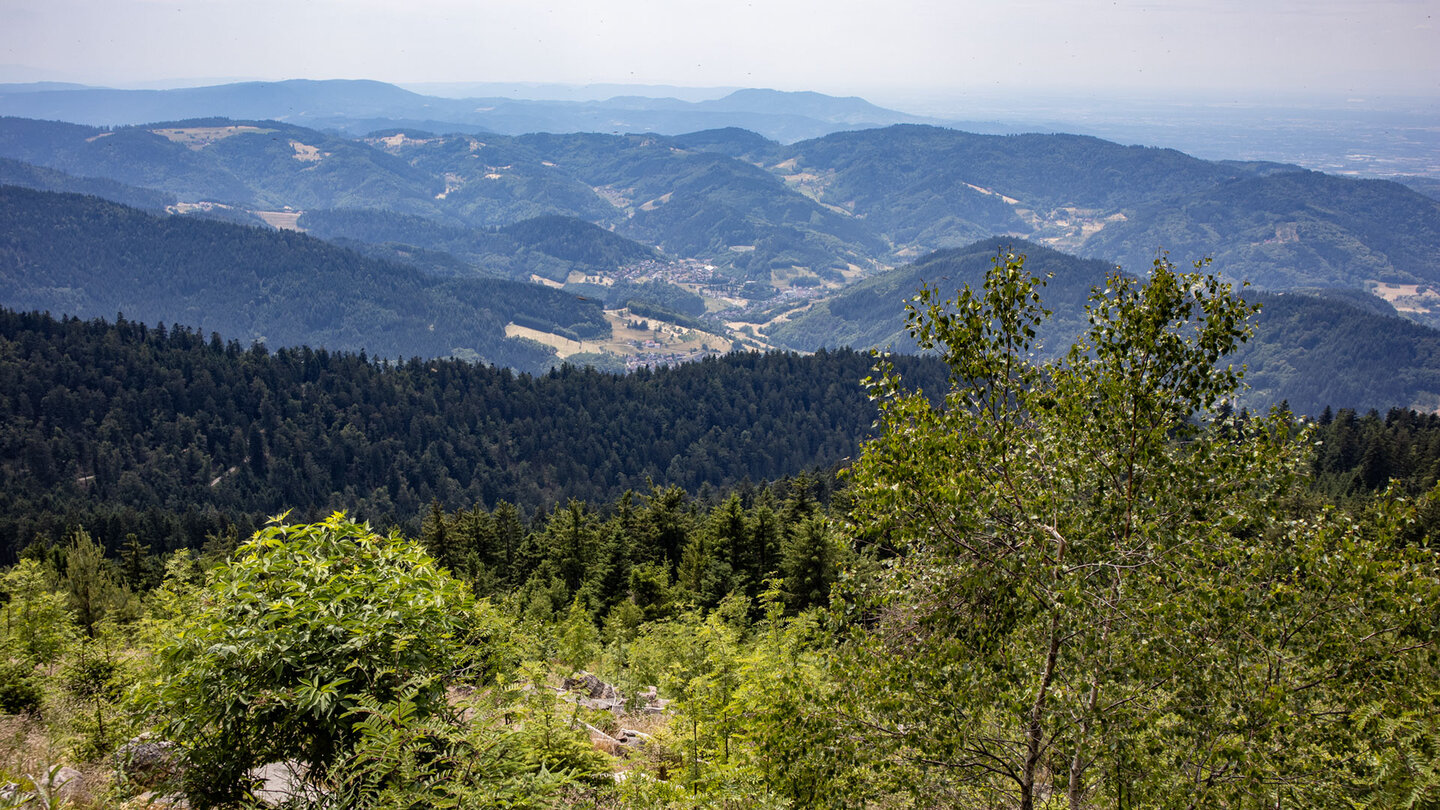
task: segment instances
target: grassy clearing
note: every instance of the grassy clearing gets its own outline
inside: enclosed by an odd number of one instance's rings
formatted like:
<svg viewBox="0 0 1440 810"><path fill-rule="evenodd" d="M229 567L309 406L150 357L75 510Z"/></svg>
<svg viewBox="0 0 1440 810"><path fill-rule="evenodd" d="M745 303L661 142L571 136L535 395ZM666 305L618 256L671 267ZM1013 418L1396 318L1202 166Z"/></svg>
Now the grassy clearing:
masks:
<svg viewBox="0 0 1440 810"><path fill-rule="evenodd" d="M1394 284L1370 280L1366 283L1372 293L1390 303L1397 311L1404 312L1430 314L1440 308L1440 292L1426 285Z"/></svg>
<svg viewBox="0 0 1440 810"><path fill-rule="evenodd" d="M564 336L512 323L506 325L506 335L510 337L525 337L554 348L560 358L564 359L580 353L600 353L621 356L656 353L682 353L704 351L729 352L734 342L728 338L631 314L628 309L605 310L605 316L612 328L612 336L604 340L574 340ZM631 322L645 322L649 329L637 329L630 326Z"/></svg>
<svg viewBox="0 0 1440 810"><path fill-rule="evenodd" d="M303 229L298 226L298 219L304 212L292 211L255 211L254 213L268 224L275 228L303 232Z"/></svg>
<svg viewBox="0 0 1440 810"><path fill-rule="evenodd" d="M245 133L265 134L276 130L244 125L233 126L172 128L155 129L151 131L173 142L181 144L192 150L197 151L226 138Z"/></svg>

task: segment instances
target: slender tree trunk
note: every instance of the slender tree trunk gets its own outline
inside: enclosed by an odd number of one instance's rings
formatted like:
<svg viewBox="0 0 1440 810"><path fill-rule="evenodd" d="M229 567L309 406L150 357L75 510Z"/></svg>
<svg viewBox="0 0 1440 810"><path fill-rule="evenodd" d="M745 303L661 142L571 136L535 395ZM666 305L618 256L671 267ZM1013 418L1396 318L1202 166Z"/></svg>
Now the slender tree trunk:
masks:
<svg viewBox="0 0 1440 810"><path fill-rule="evenodd" d="M1098 672L1092 683L1087 699L1085 713L1082 719L1069 771L1069 779L1067 793L1068 803L1071 810L1080 810L1083 794L1082 776L1086 766L1084 760L1085 748L1091 727L1094 710L1098 702L1099 686L1099 677Z"/></svg>
<svg viewBox="0 0 1440 810"><path fill-rule="evenodd" d="M1053 679L1060 643L1059 612L1052 608L1048 650L1045 667L1031 709L1027 733L1027 750L1021 781L1021 810L1034 810L1034 784L1039 762L1043 737L1042 716L1050 685Z"/></svg>
<svg viewBox="0 0 1440 810"><path fill-rule="evenodd" d="M1099 697L1101 666L1097 663L1080 726L1070 767L1067 793L1068 803L1071 810L1080 810L1084 792L1082 778L1086 768L1085 757L1086 747ZM1099 649L1104 651L1115 619L1113 606L1105 620L1099 641ZM1118 602L1119 594L1118 582L1112 587L1111 594L1112 605Z"/></svg>

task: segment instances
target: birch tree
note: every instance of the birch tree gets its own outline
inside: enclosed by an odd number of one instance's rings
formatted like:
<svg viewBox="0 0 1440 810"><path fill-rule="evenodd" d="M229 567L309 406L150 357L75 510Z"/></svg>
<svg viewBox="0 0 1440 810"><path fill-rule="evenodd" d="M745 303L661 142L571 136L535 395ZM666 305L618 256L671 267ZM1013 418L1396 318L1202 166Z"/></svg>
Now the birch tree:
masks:
<svg viewBox="0 0 1440 810"><path fill-rule="evenodd" d="M980 807L1197 806L1280 807L1288 795L1312 806L1328 795L1368 754L1357 753L1348 704L1328 686L1354 663L1394 653L1410 663L1433 652L1433 626L1408 618L1398 630L1363 611L1393 597L1402 580L1423 592L1435 571L1422 560L1401 560L1381 534L1306 514L1295 493L1306 458L1303 433L1283 411L1241 424L1218 415L1236 392L1241 373L1223 358L1250 335L1251 306L1202 265L1183 273L1162 257L1145 280L1114 274L1090 297L1087 332L1058 360L1037 361L1042 281L1025 271L1022 256L998 257L981 290L964 289L948 302L934 289L922 290L907 307L909 333L950 367L950 389L939 396L912 390L883 361L870 386L882 410L882 431L851 470L855 500L848 530L882 572L854 590L841 667L858 700L840 711L888 767L875 768L878 792L911 792L918 804ZM1371 600L1344 567L1375 559L1387 596ZM1376 712L1394 718L1406 707L1377 693Z"/></svg>

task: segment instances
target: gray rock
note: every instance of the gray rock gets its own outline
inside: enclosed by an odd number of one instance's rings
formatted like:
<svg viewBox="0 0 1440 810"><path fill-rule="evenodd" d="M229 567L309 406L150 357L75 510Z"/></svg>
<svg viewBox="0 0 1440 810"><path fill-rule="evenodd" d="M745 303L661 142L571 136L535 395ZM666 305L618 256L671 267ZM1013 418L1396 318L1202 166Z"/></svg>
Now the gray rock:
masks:
<svg viewBox="0 0 1440 810"><path fill-rule="evenodd" d="M602 699L613 700L618 699L618 694L614 687L604 682L594 675L583 671L578 677L567 677L562 684L566 690L582 692L592 699Z"/></svg>
<svg viewBox="0 0 1440 810"><path fill-rule="evenodd" d="M271 763L252 769L247 775L258 783L252 794L260 803L269 806L278 806L297 798L317 798L314 787L307 782L308 766L304 763L291 760Z"/></svg>
<svg viewBox="0 0 1440 810"><path fill-rule="evenodd" d="M613 713L618 713L622 711L624 706L624 701L619 699L597 698L581 698L577 702L581 705L594 710L603 711L610 711Z"/></svg>
<svg viewBox="0 0 1440 810"><path fill-rule="evenodd" d="M50 784L52 795L68 801L73 801L84 795L86 784L86 777L79 771L68 766L60 768L53 777Z"/></svg>
<svg viewBox="0 0 1440 810"><path fill-rule="evenodd" d="M639 694L638 698L641 704L647 707L653 707L662 709L670 702L660 697L658 693L658 687L652 685L648 687Z"/></svg>
<svg viewBox="0 0 1440 810"><path fill-rule="evenodd" d="M127 777L140 783L148 785L163 777L175 774L179 768L175 744L168 740L156 739L148 732L130 740L119 747L113 755L115 767Z"/></svg>
<svg viewBox="0 0 1440 810"><path fill-rule="evenodd" d="M30 781L34 782L37 788L33 791L22 791L17 783L9 782L0 787L0 801L19 808L35 808L56 806L60 803L71 803L85 796L86 778L79 770L64 766L47 772L42 776L29 775Z"/></svg>
<svg viewBox="0 0 1440 810"><path fill-rule="evenodd" d="M641 747L649 743L652 738L650 735L635 730L622 728L615 734L615 739L622 745L632 749Z"/></svg>

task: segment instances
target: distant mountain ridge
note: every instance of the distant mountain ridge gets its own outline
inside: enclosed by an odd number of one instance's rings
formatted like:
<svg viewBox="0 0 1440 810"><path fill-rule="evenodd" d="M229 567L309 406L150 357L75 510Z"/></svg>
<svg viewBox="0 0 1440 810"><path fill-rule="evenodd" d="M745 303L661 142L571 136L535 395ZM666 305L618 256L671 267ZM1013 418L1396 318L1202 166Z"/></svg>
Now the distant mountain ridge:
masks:
<svg viewBox="0 0 1440 810"><path fill-rule="evenodd" d="M407 255L446 275L462 274L467 263L478 274L567 280L567 273L512 261L462 233L557 215L583 221L673 259L698 261L717 274L708 306L717 318L785 332L787 312L886 268L997 235L1142 269L1162 249L1180 263L1211 255L1222 275L1273 290L1332 287L1380 294L1408 319L1440 325L1440 201L1395 183L1334 177L1271 162L1207 161L1169 149L1129 146L1077 135L982 135L916 123L838 132L788 145L735 126L676 135L583 133L461 134L392 127L355 139L272 120L198 119L111 129L5 117L0 120L0 157L174 196L183 203L212 202L330 228L330 237L368 243L372 255ZM705 102L633 99L635 106L825 106L836 116L869 109L863 100L743 91ZM751 297L775 290L774 305L751 306L740 294L748 283ZM393 234L401 226L417 236L395 248ZM381 86L382 96L424 99L397 88ZM341 228L329 213L344 211L352 224ZM363 96L375 88L360 82L350 90ZM286 91L303 96L311 85L295 84Z"/></svg>
<svg viewBox="0 0 1440 810"><path fill-rule="evenodd" d="M846 129L931 120L882 108L855 97L839 98L811 92L789 92L755 89L739 90L723 98L696 102L622 95L603 101L566 101L489 98L456 99L422 95L382 82L367 80L298 80L253 82L168 90L121 90L75 86L56 88L27 85L0 85L0 114L103 126L121 126L219 116L240 119L268 119L317 128L335 129L356 136L385 127L448 124L444 131L487 132L516 135L539 131L650 132L673 135L703 129L737 125L783 141L792 141Z"/></svg>
<svg viewBox="0 0 1440 810"><path fill-rule="evenodd" d="M197 326L273 346L307 345L391 357L462 357L532 372L556 366L553 349L507 335L507 325L517 324L577 340L607 337L612 329L598 299L537 285L470 277L437 278L391 262L376 261L304 235L172 216L159 217L92 197L0 186L0 306L92 318L121 312L134 321ZM1263 305L1255 337L1234 359L1250 365L1248 404L1262 407L1285 399L1302 414L1327 407L1440 407L1440 331L1402 320L1387 303L1355 290L1320 295L1245 293ZM1042 300L1054 313L1040 334L1041 353L1062 351L1083 329L1085 297L1115 268L1104 261L1080 258L1014 238L994 238L940 253L851 285L768 329L767 337L777 345L809 351L840 347L915 350L903 325L903 303L924 283L948 292L963 284L978 285L995 255L1010 250L1026 254L1029 271L1050 276ZM596 268L642 248L619 238L593 240L587 222L530 220L493 233L527 249ZM595 291L623 306L631 297L699 315L704 303L676 286L627 282Z"/></svg>
<svg viewBox="0 0 1440 810"><path fill-rule="evenodd" d="M500 226L555 213L614 228L620 235L663 248L674 256L704 258L744 273L768 277L772 266L869 264L886 246L863 222L824 207L753 164L714 153L679 149L659 136L613 136L593 134L508 136L441 136L403 131L379 133L359 142L277 122L206 119L110 129L24 119L0 118L0 155L80 176L95 176L166 191L185 201L207 200L263 210L366 209L426 217L446 225L470 228ZM751 248L753 252L735 253L731 246Z"/></svg>

